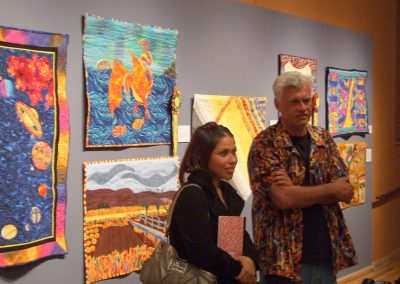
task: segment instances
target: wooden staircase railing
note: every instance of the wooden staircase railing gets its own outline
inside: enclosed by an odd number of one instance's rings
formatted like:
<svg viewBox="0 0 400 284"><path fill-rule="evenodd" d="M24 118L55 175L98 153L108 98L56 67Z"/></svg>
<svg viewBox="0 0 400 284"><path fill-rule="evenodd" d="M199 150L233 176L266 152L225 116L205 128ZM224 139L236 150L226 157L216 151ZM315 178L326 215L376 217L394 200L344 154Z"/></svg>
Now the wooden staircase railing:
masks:
<svg viewBox="0 0 400 284"><path fill-rule="evenodd" d="M380 206L396 198L400 197L400 187L398 188L396 188L386 193L376 196L375 201L372 202L372 208L375 208Z"/></svg>

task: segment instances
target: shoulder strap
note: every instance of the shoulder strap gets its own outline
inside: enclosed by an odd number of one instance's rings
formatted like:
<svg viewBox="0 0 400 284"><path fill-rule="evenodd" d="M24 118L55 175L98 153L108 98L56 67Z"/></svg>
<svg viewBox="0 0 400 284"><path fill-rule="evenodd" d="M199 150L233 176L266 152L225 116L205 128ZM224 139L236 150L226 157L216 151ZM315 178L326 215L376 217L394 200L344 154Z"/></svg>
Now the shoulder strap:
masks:
<svg viewBox="0 0 400 284"><path fill-rule="evenodd" d="M168 214L167 224L166 229L165 236L168 237L169 231L170 226L174 208L177 200L178 200L180 194L186 187L193 186L202 189L198 184L192 183L189 183L185 184L177 191L175 195L172 203L169 209Z"/></svg>

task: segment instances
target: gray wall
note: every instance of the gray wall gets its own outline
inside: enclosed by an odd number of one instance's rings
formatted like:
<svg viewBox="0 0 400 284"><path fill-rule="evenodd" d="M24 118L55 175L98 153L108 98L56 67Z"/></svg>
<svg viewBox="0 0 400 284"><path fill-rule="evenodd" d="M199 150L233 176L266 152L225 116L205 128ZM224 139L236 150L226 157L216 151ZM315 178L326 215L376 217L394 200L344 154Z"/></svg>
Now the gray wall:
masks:
<svg viewBox="0 0 400 284"><path fill-rule="evenodd" d="M273 104L271 86L278 71L278 54L282 53L316 59L318 63L318 90L322 97L318 124L325 127L325 67L366 70L370 73L367 86L369 113L372 114L372 39L366 35L239 3L229 0L89 0L0 0L0 25L66 34L70 35L67 66L67 92L70 109L70 143L68 178L68 196L66 226L68 253L64 258L49 259L19 268L0 270L0 283L84 283L83 254L82 163L86 161L161 156L170 154L170 146L158 146L120 150L84 151L84 107L82 51L82 15L87 12L99 16L143 24L179 29L177 53L177 84L183 91L183 102L178 124L190 124L192 98L195 93L250 96L267 96L269 100L268 121L277 117ZM344 213L354 239L360 262L356 267L342 271L340 276L371 264L371 163L367 165L367 203L347 209ZM102 281L102 283L139 283L138 276L133 273L125 278ZM370 134L365 137L353 136L347 141L368 141L368 148L372 147ZM251 200L247 200L244 214L250 220ZM184 153L187 144L179 144L179 156ZM345 141L338 137L337 142Z"/></svg>

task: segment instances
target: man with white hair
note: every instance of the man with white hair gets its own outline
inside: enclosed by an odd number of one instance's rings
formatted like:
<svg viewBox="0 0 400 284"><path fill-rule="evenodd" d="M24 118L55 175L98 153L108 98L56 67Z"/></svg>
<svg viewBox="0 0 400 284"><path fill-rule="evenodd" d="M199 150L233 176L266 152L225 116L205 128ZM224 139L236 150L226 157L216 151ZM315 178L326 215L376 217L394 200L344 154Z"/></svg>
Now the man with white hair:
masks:
<svg viewBox="0 0 400 284"><path fill-rule="evenodd" d="M274 104L279 114L279 122L271 126L259 133L253 142L249 154L248 167L253 197L252 211L254 240L260 253L260 269L266 283L278 284L283 283L318 283L327 284L336 283L336 275L339 270L356 264L357 260L352 240L346 225L338 202L349 203L354 194L354 190L348 179L348 170L338 151L337 146L327 130L309 124L312 113L311 79L296 71L290 71L279 75L273 84Z"/></svg>

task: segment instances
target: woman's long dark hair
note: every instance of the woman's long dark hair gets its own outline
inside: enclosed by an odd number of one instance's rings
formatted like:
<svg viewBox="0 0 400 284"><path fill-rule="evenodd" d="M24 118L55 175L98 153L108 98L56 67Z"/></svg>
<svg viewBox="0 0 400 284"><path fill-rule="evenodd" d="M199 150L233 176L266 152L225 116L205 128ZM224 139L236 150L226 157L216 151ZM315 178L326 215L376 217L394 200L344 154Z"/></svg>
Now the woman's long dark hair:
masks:
<svg viewBox="0 0 400 284"><path fill-rule="evenodd" d="M179 180L182 185L184 181L184 177L185 173L189 173L197 169L207 170L209 161L212 153L221 138L228 136L233 138L234 137L228 128L222 125L219 125L214 122L209 122L197 128L193 134L190 142L182 160L179 172Z"/></svg>

